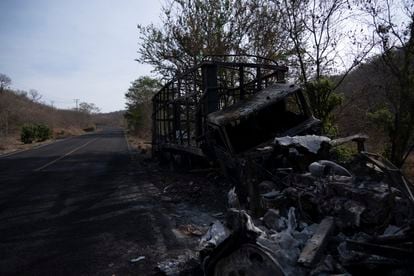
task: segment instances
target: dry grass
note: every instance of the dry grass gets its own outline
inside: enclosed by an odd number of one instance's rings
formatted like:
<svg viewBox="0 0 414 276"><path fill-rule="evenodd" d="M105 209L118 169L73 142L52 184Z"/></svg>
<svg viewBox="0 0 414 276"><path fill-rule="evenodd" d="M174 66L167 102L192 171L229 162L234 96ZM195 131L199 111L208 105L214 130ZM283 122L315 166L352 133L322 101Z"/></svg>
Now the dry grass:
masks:
<svg viewBox="0 0 414 276"><path fill-rule="evenodd" d="M90 127L93 123L92 117L88 114L83 113L72 110L62 110L54 108L45 104L30 100L23 92L8 90L0 93L0 154L3 154L18 150L28 149L42 144L49 143L55 139L60 139L76 135L84 134L83 128ZM23 144L20 140L20 135L21 127L25 124L39 124L37 123L48 125L52 130L53 139L42 142L35 142L31 144Z"/></svg>
<svg viewBox="0 0 414 276"><path fill-rule="evenodd" d="M20 141L20 137L17 135L10 135L7 137L0 137L0 155L7 154L16 151L24 150L33 148L42 145L51 143L55 141L55 140L67 138L73 136L84 134L85 132L78 128L71 127L67 128L57 128L53 129L52 139L40 142L34 142L29 144L25 144Z"/></svg>
<svg viewBox="0 0 414 276"><path fill-rule="evenodd" d="M56 139L60 139L67 138L67 137L80 135L85 133L82 129L73 127L70 127L66 128L54 128L53 131L53 138Z"/></svg>
<svg viewBox="0 0 414 276"><path fill-rule="evenodd" d="M13 136L19 135L21 127L25 124L38 123L45 124L51 128L55 129L81 129L89 127L93 124L92 117L88 114L72 110L63 110L54 108L45 104L30 100L24 93L8 90L0 94L0 135Z"/></svg>
<svg viewBox="0 0 414 276"><path fill-rule="evenodd" d="M28 149L42 145L47 144L52 142L54 140L48 140L41 142L34 142L30 144L25 144L20 141L19 137L14 136L11 136L7 137L0 137L0 155L5 154L11 153L11 152L23 150Z"/></svg>
<svg viewBox="0 0 414 276"><path fill-rule="evenodd" d="M144 152L150 152L151 150L151 140L147 138L144 138L140 136L130 135L132 134L127 134L127 139L130 146L132 150Z"/></svg>

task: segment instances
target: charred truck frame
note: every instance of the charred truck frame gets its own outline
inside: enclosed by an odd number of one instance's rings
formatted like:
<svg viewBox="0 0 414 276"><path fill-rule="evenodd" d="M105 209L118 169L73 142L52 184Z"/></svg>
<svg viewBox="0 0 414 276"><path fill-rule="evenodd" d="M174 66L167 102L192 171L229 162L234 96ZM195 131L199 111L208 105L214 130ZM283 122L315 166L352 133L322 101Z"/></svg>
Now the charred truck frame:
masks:
<svg viewBox="0 0 414 276"><path fill-rule="evenodd" d="M167 158L173 163L184 163L196 157L218 164L225 175L235 183L235 187L228 192L228 208L225 222L216 221L201 239L200 262L205 275L349 275L347 271L360 275L370 274L363 272L370 271L392 275L396 268L410 275L414 274L414 248L414 188L397 167L378 155L365 152L365 135L358 135L332 140L328 137L315 135L319 130L320 121L313 116L300 87L285 83L286 68L268 60L255 57L257 62L248 62L246 57L212 57L166 84L153 98L153 156ZM358 152L347 165L348 169L333 161L332 148L348 142L356 142Z"/></svg>
<svg viewBox="0 0 414 276"><path fill-rule="evenodd" d="M312 114L300 87L290 84L286 84L285 75L288 69L271 60L254 56L212 56L193 68L169 82L153 97L153 134L152 142L153 156L170 159L174 162L187 162L196 156L219 164L224 174L237 183L237 190L241 200L250 199L250 208L254 209L257 204L257 181L252 170L246 171L244 167L255 168L262 161L266 150L266 144L272 143L274 138L289 135L300 135L317 132L319 122ZM257 62L250 62L253 58ZM252 162L256 165L251 167Z"/></svg>

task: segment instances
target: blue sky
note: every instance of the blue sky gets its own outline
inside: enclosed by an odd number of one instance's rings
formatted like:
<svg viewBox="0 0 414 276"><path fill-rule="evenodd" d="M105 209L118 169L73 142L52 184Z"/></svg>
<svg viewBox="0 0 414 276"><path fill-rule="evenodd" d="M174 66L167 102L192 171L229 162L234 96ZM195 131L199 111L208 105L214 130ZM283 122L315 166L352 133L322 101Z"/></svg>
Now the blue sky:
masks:
<svg viewBox="0 0 414 276"><path fill-rule="evenodd" d="M160 0L52 0L0 0L0 9L2 14L0 18L0 72L12 78L12 88L25 90L36 89L43 95L43 100L49 104L53 101L55 106L62 108L70 108L74 106L74 99L94 103L105 112L123 109L125 105L124 94L132 81L140 76L150 74L151 68L137 62L138 36L137 24L158 23L161 7Z"/></svg>

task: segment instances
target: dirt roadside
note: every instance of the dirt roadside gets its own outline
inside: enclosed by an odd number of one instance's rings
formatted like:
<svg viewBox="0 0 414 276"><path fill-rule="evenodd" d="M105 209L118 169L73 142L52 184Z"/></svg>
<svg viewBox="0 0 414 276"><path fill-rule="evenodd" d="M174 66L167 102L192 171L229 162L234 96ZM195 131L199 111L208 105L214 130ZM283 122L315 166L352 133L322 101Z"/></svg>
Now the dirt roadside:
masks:
<svg viewBox="0 0 414 276"><path fill-rule="evenodd" d="M33 142L29 144L25 144L20 140L20 136L17 134L12 134L6 137L0 136L0 155L6 155L12 153L30 149L52 143L58 140L65 139L71 137L80 135L85 134L85 131L77 128L54 128L53 131L52 138L45 141L39 142Z"/></svg>
<svg viewBox="0 0 414 276"><path fill-rule="evenodd" d="M144 182L150 182L153 186L153 192L149 191L154 197L157 202L154 211L154 220L159 221L158 226L151 230L158 235L158 241L144 250L146 255L138 256L135 260L139 260L140 256L146 258L131 264L138 275L162 275L166 272L180 271L180 275L196 275L199 268L197 264L199 244L202 235L206 233L210 225L215 221L222 218L226 209L227 192L230 186L228 182L215 171L181 172L172 171L169 167L160 166L156 161L151 159L148 149L144 154L141 150L134 146L132 153L132 168L136 168L131 175L140 175L140 183L145 178Z"/></svg>

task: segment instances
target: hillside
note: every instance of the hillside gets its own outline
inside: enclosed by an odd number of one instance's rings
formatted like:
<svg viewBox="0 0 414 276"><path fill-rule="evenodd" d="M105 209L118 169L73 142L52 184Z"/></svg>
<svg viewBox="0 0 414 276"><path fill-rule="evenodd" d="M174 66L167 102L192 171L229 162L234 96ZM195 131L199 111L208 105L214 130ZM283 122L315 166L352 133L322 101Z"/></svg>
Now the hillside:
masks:
<svg viewBox="0 0 414 276"><path fill-rule="evenodd" d="M45 124L53 130L53 138L61 138L73 135L77 135L83 133L83 129L89 128L94 126L93 116L87 113L74 110L68 110L58 109L40 102L30 99L25 92L10 90L4 90L0 95L0 151L6 151L17 148L24 147L19 140L20 132L23 125L28 124Z"/></svg>
<svg viewBox="0 0 414 276"><path fill-rule="evenodd" d="M125 123L125 121L124 117L125 111L120 110L122 111L118 111L106 113L98 113L93 115L92 118L93 122L95 123L97 127L102 126L107 126L124 127Z"/></svg>
<svg viewBox="0 0 414 276"><path fill-rule="evenodd" d="M337 110L337 121L341 135L350 135L356 133L364 133L370 136L368 143L369 150L379 152L383 151L383 146L386 138L383 130L373 123L368 114L387 103L386 94L391 92L394 81L383 64L378 58L374 58L358 67L349 74L339 88L339 92L345 96L345 100L341 107Z"/></svg>
<svg viewBox="0 0 414 276"><path fill-rule="evenodd" d="M337 111L337 121L340 136L351 135L357 133L363 133L369 136L367 143L367 150L373 152L384 154L387 138L384 129L375 124L369 117L369 113L374 111L381 107L389 104L388 101L390 93L395 93L396 81L392 76L380 58L376 57L361 65L348 75L339 88L339 92L344 94L345 100L343 104ZM414 182L414 151L404 164L403 169L409 178Z"/></svg>

